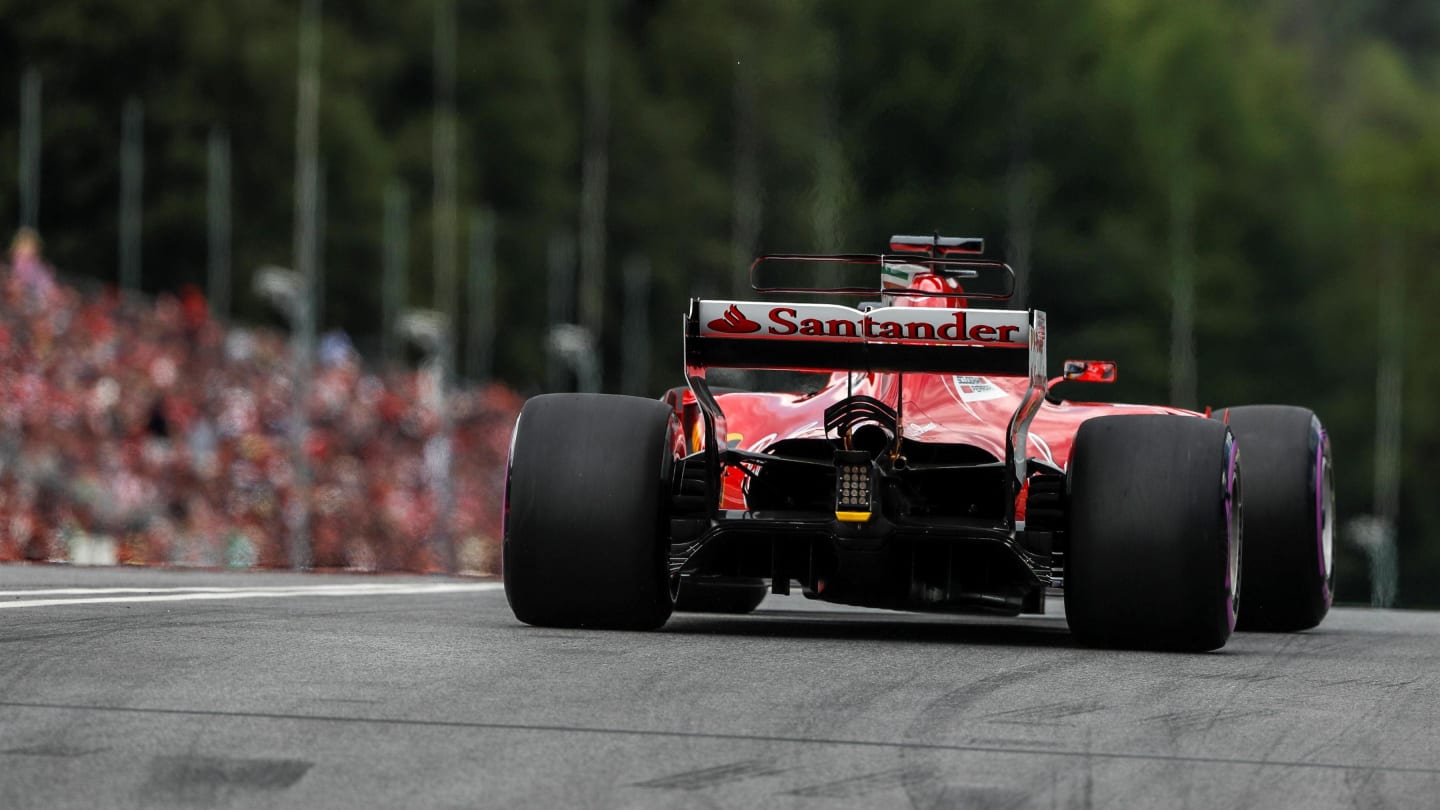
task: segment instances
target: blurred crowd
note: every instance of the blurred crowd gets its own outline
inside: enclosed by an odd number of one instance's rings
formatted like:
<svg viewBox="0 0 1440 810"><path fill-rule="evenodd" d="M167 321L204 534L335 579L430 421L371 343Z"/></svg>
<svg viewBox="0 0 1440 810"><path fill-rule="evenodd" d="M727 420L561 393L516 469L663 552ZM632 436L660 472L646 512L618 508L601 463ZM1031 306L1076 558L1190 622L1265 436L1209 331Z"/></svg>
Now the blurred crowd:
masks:
<svg viewBox="0 0 1440 810"><path fill-rule="evenodd" d="M14 238L0 276L0 560L63 560L97 538L113 547L119 562L211 566L290 566L291 537L308 537L309 562L318 568L428 571L445 569L448 543L453 541L461 570L497 571L505 461L510 433L522 399L501 385L456 390L442 403L434 371L367 369L344 334L328 333L320 342L303 407L304 436L295 441L297 368L285 334L217 322L197 288L147 298L106 289L87 292L60 281L43 259L39 236L25 229ZM444 437L445 406L453 426L453 445Z"/></svg>

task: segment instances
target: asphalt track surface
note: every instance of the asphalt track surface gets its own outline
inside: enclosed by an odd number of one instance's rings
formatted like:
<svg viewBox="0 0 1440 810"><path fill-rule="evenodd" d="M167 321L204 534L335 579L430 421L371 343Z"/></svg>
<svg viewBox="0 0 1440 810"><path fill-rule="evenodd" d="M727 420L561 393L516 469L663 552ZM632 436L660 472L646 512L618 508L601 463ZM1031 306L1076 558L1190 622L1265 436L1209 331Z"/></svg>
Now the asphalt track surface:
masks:
<svg viewBox="0 0 1440 810"><path fill-rule="evenodd" d="M1317 631L1292 635L1240 634L1217 654L1098 652L1073 645L1060 615L1002 620L857 611L773 596L748 618L677 615L661 633L615 633L528 628L513 620L497 582L432 578L105 570L0 566L0 807L597 807L1305 807L1435 807L1440 798L1440 614L1337 609Z"/></svg>

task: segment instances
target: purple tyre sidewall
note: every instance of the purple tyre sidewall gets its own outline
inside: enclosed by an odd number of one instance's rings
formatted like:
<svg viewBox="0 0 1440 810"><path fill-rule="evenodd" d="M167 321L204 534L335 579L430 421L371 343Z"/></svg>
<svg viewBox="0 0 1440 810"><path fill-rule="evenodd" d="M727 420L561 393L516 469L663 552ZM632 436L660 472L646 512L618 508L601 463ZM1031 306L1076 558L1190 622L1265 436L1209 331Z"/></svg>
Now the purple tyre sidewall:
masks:
<svg viewBox="0 0 1440 810"><path fill-rule="evenodd" d="M1317 554L1323 602L1327 609L1333 602L1332 578L1333 574L1333 496L1328 435L1317 419L1312 419L1312 439L1316 445L1312 471L1312 476L1315 504L1315 525Z"/></svg>
<svg viewBox="0 0 1440 810"><path fill-rule="evenodd" d="M1232 436L1227 435L1226 447L1227 461L1224 496L1226 527L1226 561L1224 599L1224 607L1230 633L1235 630L1238 617L1239 573L1238 557L1242 552L1243 535L1239 530L1240 516L1235 512L1243 510L1243 502L1237 507L1237 494L1243 497L1243 493L1237 493L1237 485L1239 446Z"/></svg>

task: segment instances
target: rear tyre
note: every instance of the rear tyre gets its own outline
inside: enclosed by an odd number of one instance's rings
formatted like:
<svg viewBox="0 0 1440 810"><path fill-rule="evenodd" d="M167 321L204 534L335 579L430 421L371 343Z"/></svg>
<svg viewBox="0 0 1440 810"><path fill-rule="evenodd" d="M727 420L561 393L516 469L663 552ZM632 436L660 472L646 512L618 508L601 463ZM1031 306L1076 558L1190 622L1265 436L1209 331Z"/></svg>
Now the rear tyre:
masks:
<svg viewBox="0 0 1440 810"><path fill-rule="evenodd" d="M1067 620L1074 635L1086 644L1147 649L1210 650L1223 646L1234 628L1239 587L1241 532L1239 463L1236 444L1224 425L1195 417L1160 415L1125 415L1094 418L1082 424L1076 437L1068 472L1069 525L1064 596Z"/></svg>
<svg viewBox="0 0 1440 810"><path fill-rule="evenodd" d="M1218 410L1214 416L1228 424L1244 454L1247 479L1245 526L1246 550L1242 573L1246 588L1237 627L1242 630L1290 632L1313 628L1323 620L1332 604L1334 497L1329 440L1319 419L1308 409L1288 406L1262 405Z"/></svg>
<svg viewBox="0 0 1440 810"><path fill-rule="evenodd" d="M686 578L681 581L675 604L675 611L730 614L747 614L755 610L767 595L769 589L764 579L696 579Z"/></svg>
<svg viewBox="0 0 1440 810"><path fill-rule="evenodd" d="M554 394L531 398L522 410L513 434L506 485L503 569L506 597L517 619L539 626L653 629L665 624L673 608L666 563L669 480L671 468L671 409L662 402L632 397L586 394Z"/></svg>

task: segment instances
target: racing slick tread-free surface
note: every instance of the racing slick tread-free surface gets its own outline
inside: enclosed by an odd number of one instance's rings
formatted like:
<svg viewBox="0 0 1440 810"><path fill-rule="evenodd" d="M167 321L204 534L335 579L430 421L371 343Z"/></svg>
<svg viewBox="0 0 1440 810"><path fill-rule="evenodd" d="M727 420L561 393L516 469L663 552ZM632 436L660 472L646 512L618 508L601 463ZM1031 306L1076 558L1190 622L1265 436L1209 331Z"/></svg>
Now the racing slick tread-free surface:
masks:
<svg viewBox="0 0 1440 810"><path fill-rule="evenodd" d="M1214 415L1227 423L1239 444L1246 475L1244 515L1245 551L1242 560L1243 591L1237 629L1287 632L1313 628L1321 622L1330 608L1330 578L1318 538L1323 526L1315 525L1326 518L1317 507L1329 452L1321 423L1309 409L1291 406L1261 405L1223 409Z"/></svg>
<svg viewBox="0 0 1440 810"><path fill-rule="evenodd" d="M665 513L669 491L671 409L662 402L632 397L592 394L551 394L530 399L516 423L507 481L503 571L506 596L517 619L536 626L654 629L664 624L673 608L665 564Z"/></svg>
<svg viewBox="0 0 1440 810"><path fill-rule="evenodd" d="M769 587L763 579L724 580L684 579L680 585L675 604L675 611L688 612L730 614L749 614L757 608L769 592Z"/></svg>
<svg viewBox="0 0 1440 810"><path fill-rule="evenodd" d="M1080 426L1071 457L1069 478L1070 526L1066 558L1065 603L1068 624L1078 640L1091 645L1160 649L1209 650L1223 646L1230 634L1230 601L1227 594L1228 538L1225 496L1228 483L1227 430L1222 423L1194 417L1161 415L1095 417Z"/></svg>

